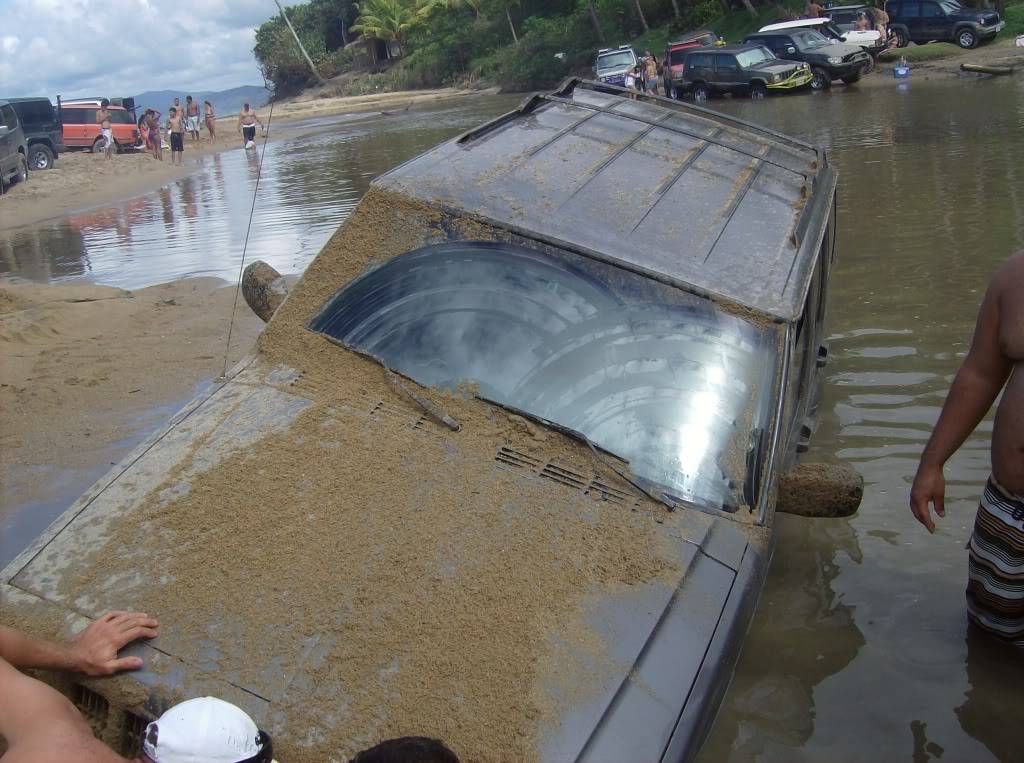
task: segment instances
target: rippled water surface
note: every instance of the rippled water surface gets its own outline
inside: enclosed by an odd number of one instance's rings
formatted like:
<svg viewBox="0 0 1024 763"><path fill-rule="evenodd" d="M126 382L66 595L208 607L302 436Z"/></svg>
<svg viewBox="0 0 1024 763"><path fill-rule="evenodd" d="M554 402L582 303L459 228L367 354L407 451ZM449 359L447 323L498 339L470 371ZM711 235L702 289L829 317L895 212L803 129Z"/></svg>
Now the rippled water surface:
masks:
<svg viewBox="0 0 1024 763"><path fill-rule="evenodd" d="M832 356L812 457L851 460L866 478L862 511L850 520L812 520L780 516L777 549L770 576L734 681L700 761L913 761L1024 761L1024 659L967 638L963 601L968 537L980 488L988 473L988 424L983 425L948 466L948 516L933 537L913 522L906 506L910 480L944 394L969 342L976 310L990 274L1011 251L1024 247L1024 76L986 80L912 81L907 88L888 80L845 91L768 99L764 102L716 101L711 105L822 144L840 170L839 261L832 280L829 313ZM134 287L191 274L236 277L256 168L240 151L206 159L202 172L134 201L0 237L0 270L38 279L88 276L105 283ZM310 135L269 145L248 255L290 272L301 270L360 197L372 177L444 138L509 108L517 99L483 98L385 118L350 118L309 123Z"/></svg>

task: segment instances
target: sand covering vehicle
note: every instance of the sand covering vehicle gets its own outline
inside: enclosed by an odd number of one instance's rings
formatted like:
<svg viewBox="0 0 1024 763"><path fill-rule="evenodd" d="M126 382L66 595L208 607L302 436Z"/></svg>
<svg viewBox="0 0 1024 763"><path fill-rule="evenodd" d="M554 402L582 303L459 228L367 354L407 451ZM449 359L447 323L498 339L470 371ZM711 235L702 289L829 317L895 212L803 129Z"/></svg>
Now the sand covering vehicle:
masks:
<svg viewBox="0 0 1024 763"><path fill-rule="evenodd" d="M6 618L37 633L55 632L114 607L143 609L161 617L160 638L130 648L147 660L142 672L64 686L104 737L130 754L145 720L185 697L214 695L239 705L272 734L278 759L292 763L342 759L383 738L413 733L441 737L465 760L689 760L696 754L726 689L771 557L780 480L810 436L817 399L827 285L834 255L835 175L824 150L729 117L661 98L573 80L380 176L270 319L254 354L191 403L97 484L2 572L0 599Z"/></svg>

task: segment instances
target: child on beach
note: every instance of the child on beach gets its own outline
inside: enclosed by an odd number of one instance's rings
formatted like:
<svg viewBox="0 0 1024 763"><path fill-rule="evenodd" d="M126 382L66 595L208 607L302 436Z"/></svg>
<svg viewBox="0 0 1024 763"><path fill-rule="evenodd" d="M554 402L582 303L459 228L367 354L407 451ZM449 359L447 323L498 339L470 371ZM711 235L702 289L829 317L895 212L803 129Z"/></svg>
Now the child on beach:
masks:
<svg viewBox="0 0 1024 763"><path fill-rule="evenodd" d="M182 165L183 161L183 154L184 116L183 112L172 107L170 110L167 126L170 142L172 158L172 164Z"/></svg>

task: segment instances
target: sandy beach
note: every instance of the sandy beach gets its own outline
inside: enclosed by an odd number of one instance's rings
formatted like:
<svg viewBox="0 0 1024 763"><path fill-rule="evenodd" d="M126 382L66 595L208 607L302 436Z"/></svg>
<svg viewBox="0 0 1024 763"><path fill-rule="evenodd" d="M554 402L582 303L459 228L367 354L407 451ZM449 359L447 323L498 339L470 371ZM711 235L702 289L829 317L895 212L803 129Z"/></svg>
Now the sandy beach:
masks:
<svg viewBox="0 0 1024 763"><path fill-rule="evenodd" d="M198 385L219 376L223 363L234 288L217 279L193 278L131 292L94 284L44 285L0 280L0 408L5 412L0 421L0 525L11 506L57 500L59 490L72 488L63 477L68 473L98 476L130 450L137 436L160 424L193 394ZM240 299L228 357L229 367L247 353L263 324ZM81 492L91 479L74 491Z"/></svg>

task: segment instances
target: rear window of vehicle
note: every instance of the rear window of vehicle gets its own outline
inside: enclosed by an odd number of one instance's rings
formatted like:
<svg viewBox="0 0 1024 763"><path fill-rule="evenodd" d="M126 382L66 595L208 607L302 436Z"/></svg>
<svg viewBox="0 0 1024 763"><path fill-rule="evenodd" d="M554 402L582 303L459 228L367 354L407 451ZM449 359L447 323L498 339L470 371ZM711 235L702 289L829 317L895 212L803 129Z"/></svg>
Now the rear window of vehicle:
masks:
<svg viewBox="0 0 1024 763"><path fill-rule="evenodd" d="M13 107L8 104L0 107L0 123L4 124L8 129L13 130L17 128L19 124L16 112L14 111Z"/></svg>
<svg viewBox="0 0 1024 763"><path fill-rule="evenodd" d="M690 68L710 68L712 65L712 55L705 53L701 53L699 54L690 54L686 60L686 65Z"/></svg>
<svg viewBox="0 0 1024 763"><path fill-rule="evenodd" d="M909 18L915 18L920 17L920 2L901 2L901 13L893 15L900 15Z"/></svg>
<svg viewBox="0 0 1024 763"><path fill-rule="evenodd" d="M122 110L111 110L110 113L111 122L114 124L135 124L129 112Z"/></svg>
<svg viewBox="0 0 1024 763"><path fill-rule="evenodd" d="M739 69L739 66L735 57L731 55L723 54L715 54L715 66L717 71L735 71Z"/></svg>
<svg viewBox="0 0 1024 763"><path fill-rule="evenodd" d="M49 124L55 121L55 114L52 105L47 101L28 101L26 102L19 102L13 105L23 125Z"/></svg>
<svg viewBox="0 0 1024 763"><path fill-rule="evenodd" d="M62 110L62 121L66 124L85 124L85 109L79 108L72 108L64 107Z"/></svg>

